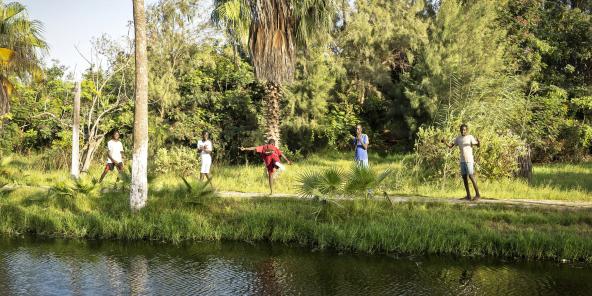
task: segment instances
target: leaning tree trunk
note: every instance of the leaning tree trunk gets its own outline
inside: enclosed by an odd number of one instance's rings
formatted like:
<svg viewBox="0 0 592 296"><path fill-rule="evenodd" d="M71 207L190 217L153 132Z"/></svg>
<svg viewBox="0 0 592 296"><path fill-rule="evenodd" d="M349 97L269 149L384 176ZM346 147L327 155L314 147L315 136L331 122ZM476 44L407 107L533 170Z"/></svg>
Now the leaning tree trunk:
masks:
<svg viewBox="0 0 592 296"><path fill-rule="evenodd" d="M280 115L281 88L279 84L271 82L267 82L265 86L265 100L264 98L265 105L266 129L265 131L267 139L274 139L278 148L281 144L280 125Z"/></svg>
<svg viewBox="0 0 592 296"><path fill-rule="evenodd" d="M5 114L9 112L10 110L9 100L8 93L4 86L2 82L3 78L0 74L0 116Z"/></svg>
<svg viewBox="0 0 592 296"><path fill-rule="evenodd" d="M99 136L93 135L94 136L88 138L88 141L84 146L82 157L82 164L81 171L85 173L88 172L89 169L95 154L95 153L102 142L104 138L104 135Z"/></svg>
<svg viewBox="0 0 592 296"><path fill-rule="evenodd" d="M80 107L81 87L81 83L77 81L75 88L73 114L72 139L72 153L71 172L71 176L76 179L80 178L79 177L80 169L79 161L80 155L79 137L80 117Z"/></svg>
<svg viewBox="0 0 592 296"><path fill-rule="evenodd" d="M141 209L145 206L148 194L147 173L148 151L148 70L146 31L146 18L145 13L144 0L133 0L134 27L135 29L135 63L136 67L135 71L136 75L135 80L135 102L133 138L134 142L132 160L132 180L130 194L130 206L132 211L137 211Z"/></svg>

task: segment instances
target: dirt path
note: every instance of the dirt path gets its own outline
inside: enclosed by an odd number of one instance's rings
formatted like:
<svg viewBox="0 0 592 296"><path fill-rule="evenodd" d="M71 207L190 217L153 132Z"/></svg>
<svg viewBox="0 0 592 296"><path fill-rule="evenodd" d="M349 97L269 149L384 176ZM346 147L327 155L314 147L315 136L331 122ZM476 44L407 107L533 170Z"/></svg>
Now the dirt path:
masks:
<svg viewBox="0 0 592 296"><path fill-rule="evenodd" d="M426 203L468 204L472 206L476 206L482 204L494 204L514 206L533 207L543 207L569 209L592 209L592 202L576 201L545 200L523 199L503 199L483 198L476 202L470 202L458 199L442 198L436 198L417 196L395 196L389 196L390 201L394 203L419 202ZM252 192L219 191L218 193L221 197L234 198L252 198L269 197L269 194L264 193ZM20 185L18 186L4 186L0 191L7 190L13 190L19 188L30 188L49 189L49 186L27 186ZM302 199L298 195L292 194L279 193L271 195L274 198L281 198ZM381 199L385 197L375 197Z"/></svg>
<svg viewBox="0 0 592 296"><path fill-rule="evenodd" d="M542 200L520 199L501 199L483 198L476 202L469 202L458 199L442 198L435 198L416 196L389 196L390 201L394 203L419 202L434 203L463 204L464 203L476 206L480 204L491 204L510 205L530 207L545 207L570 209L592 209L592 202L565 201L553 200ZM223 197L248 198L269 197L269 194L262 193L246 192L221 191L217 193ZM274 194L270 197L277 198L289 198L300 199L299 195L278 193L280 194ZM376 197L379 199L382 197Z"/></svg>

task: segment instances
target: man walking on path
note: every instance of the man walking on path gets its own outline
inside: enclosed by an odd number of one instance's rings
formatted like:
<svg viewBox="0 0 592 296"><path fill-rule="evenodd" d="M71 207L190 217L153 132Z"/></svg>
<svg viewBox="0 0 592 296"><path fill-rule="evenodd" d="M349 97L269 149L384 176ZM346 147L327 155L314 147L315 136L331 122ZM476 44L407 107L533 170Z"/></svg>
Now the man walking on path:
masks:
<svg viewBox="0 0 592 296"><path fill-rule="evenodd" d="M474 202L480 199L480 195L476 179L474 175L474 160L472 147L475 146L480 147L480 141L468 133L468 128L466 124L461 124L460 129L461 135L456 138L452 144L446 144L446 140L442 139L442 143L445 143L449 148L453 148L454 146L458 146L460 150L460 169L466 192L466 196L462 200L471 200L471 196L468 181L470 179L473 185L475 192Z"/></svg>
<svg viewBox="0 0 592 296"><path fill-rule="evenodd" d="M274 194L273 193L273 184L274 174L278 168L282 172L284 169L284 167L280 162L280 158L284 158L289 165L292 162L286 157L283 154L275 145L275 139L269 139L268 144L260 146L243 148L245 147L240 147L240 151L254 151L259 154L263 161L265 165L267 172L270 190L270 195Z"/></svg>
<svg viewBox="0 0 592 296"><path fill-rule="evenodd" d="M356 135L353 140L355 152L355 161L357 165L367 168L369 167L368 156L368 151L367 153L369 143L369 139L367 135L362 133L363 129L359 123L356 127Z"/></svg>
<svg viewBox="0 0 592 296"><path fill-rule="evenodd" d="M102 182L106 174L110 171L113 171L116 167L120 174L123 170L123 156L122 152L124 151L123 146L119 139L120 135L118 131L115 131L112 136L112 139L107 143L108 151L107 156L108 156L106 165L104 170L100 178L99 183Z"/></svg>
<svg viewBox="0 0 592 296"><path fill-rule="evenodd" d="M209 133L206 131L202 131L202 140L199 140L197 148L200 155L201 166L200 175L200 180L202 182L204 175L209 182L211 179L210 174L210 170L212 162L211 154L213 150L213 145L209 138Z"/></svg>

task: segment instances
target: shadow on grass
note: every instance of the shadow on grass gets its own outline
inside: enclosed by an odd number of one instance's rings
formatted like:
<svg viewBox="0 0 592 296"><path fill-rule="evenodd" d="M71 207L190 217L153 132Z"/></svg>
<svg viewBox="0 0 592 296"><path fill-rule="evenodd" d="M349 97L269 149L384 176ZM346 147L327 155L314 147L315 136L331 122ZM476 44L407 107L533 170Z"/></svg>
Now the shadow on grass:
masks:
<svg viewBox="0 0 592 296"><path fill-rule="evenodd" d="M559 188L563 190L567 190L580 189L587 192L592 193L592 174L582 173L566 172L560 172L546 173L548 172L538 172L534 174L532 182L532 186L539 187L549 186L548 185Z"/></svg>

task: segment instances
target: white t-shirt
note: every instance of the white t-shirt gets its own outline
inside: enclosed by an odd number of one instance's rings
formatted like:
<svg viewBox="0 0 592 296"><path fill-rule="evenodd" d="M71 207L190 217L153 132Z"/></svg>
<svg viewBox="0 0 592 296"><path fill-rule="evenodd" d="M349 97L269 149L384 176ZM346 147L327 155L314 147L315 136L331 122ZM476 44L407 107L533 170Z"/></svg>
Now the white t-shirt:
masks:
<svg viewBox="0 0 592 296"><path fill-rule="evenodd" d="M202 141L204 140L199 140L198 143L198 150L200 151L200 155L201 157L206 156L210 156L210 154L205 152L206 151L201 151L202 146L203 147L208 151L213 151L213 146L211 141L210 140Z"/></svg>
<svg viewBox="0 0 592 296"><path fill-rule="evenodd" d="M474 161L472 145L476 145L477 144L477 140L471 135L467 135L465 136L461 136L457 137L454 141L454 144L458 146L460 150L460 162L471 163L475 162Z"/></svg>
<svg viewBox="0 0 592 296"><path fill-rule="evenodd" d="M108 142L108 152L116 163L122 162L122 153L124 150L121 141L111 140L109 141ZM107 156L107 163L112 163L111 159Z"/></svg>

